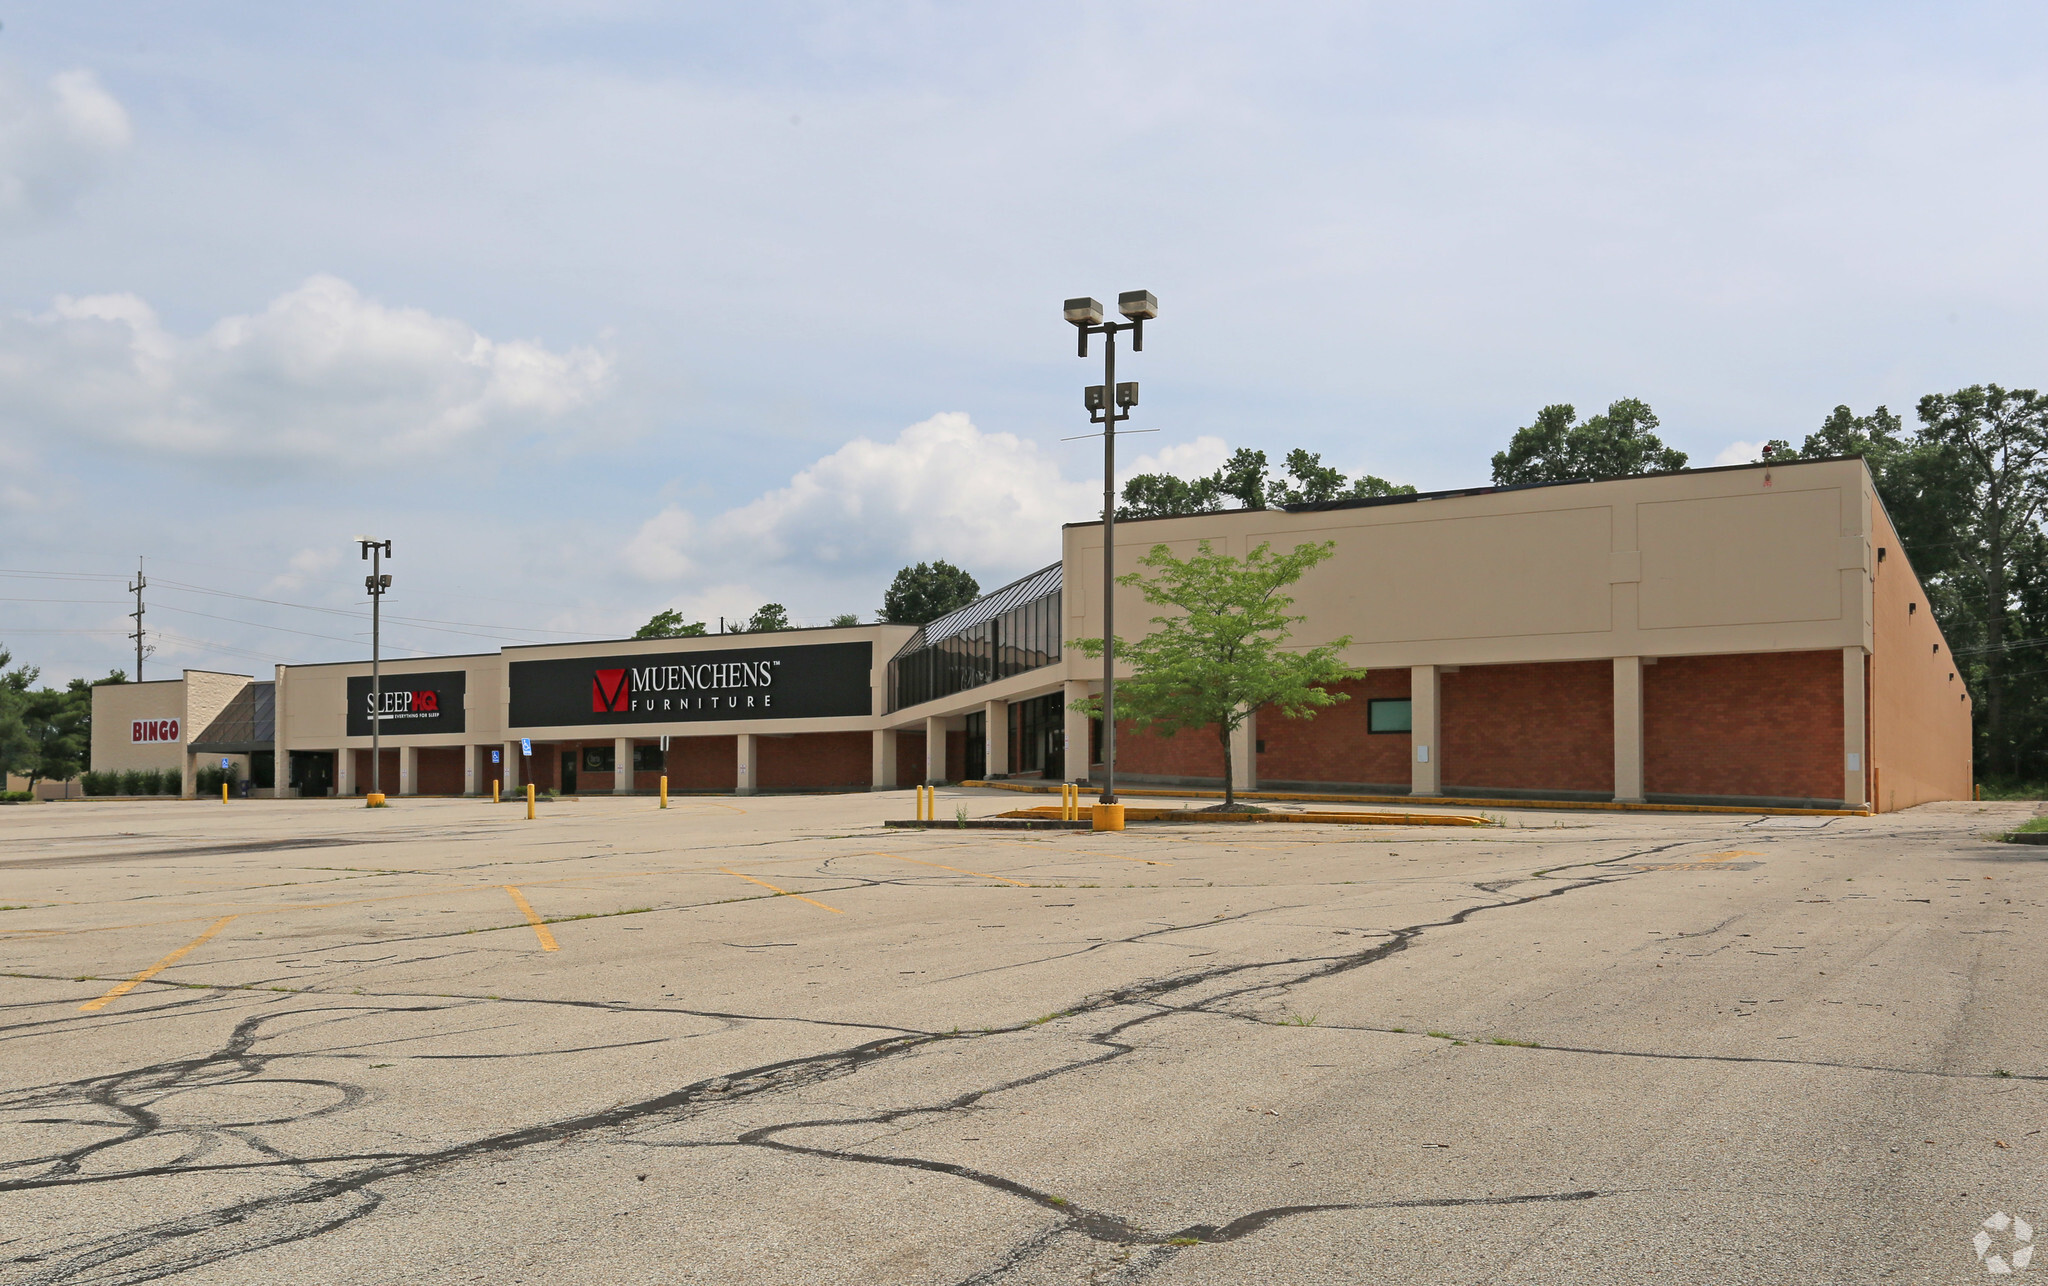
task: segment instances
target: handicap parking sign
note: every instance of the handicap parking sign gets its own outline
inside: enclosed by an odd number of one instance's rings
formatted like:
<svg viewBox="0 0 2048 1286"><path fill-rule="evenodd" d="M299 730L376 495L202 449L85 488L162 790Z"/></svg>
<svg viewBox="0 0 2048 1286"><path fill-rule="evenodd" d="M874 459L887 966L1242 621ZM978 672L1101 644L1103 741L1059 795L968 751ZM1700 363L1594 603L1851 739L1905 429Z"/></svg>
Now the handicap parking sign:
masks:
<svg viewBox="0 0 2048 1286"><path fill-rule="evenodd" d="M220 764L222 770L227 770L231 768L231 759L223 757Z"/></svg>
<svg viewBox="0 0 2048 1286"><path fill-rule="evenodd" d="M522 756L530 757L532 755L530 738L521 738L521 750Z"/></svg>
<svg viewBox="0 0 2048 1286"><path fill-rule="evenodd" d="M491 763L496 764L501 762L501 751L494 748L491 752Z"/></svg>

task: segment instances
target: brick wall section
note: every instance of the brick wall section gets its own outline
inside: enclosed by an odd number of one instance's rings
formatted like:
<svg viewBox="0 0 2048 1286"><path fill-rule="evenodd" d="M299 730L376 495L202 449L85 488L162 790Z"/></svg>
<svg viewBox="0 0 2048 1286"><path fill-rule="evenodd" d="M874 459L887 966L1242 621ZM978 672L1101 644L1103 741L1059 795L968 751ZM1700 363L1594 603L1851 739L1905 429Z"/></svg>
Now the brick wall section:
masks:
<svg viewBox="0 0 2048 1286"><path fill-rule="evenodd" d="M966 761L966 732L962 731L948 731L946 735L946 781L957 782L965 779Z"/></svg>
<svg viewBox="0 0 2048 1286"><path fill-rule="evenodd" d="M428 747L419 749L416 756L418 780L416 787L417 793L429 795L462 795L466 784L463 760L465 750L461 747Z"/></svg>
<svg viewBox="0 0 2048 1286"><path fill-rule="evenodd" d="M1646 791L1658 794L1840 799L1844 786L1841 653L1832 651L1666 657L1644 669Z"/></svg>
<svg viewBox="0 0 2048 1286"><path fill-rule="evenodd" d="M1183 730L1170 737L1136 730L1131 724L1118 720L1116 750L1118 772L1154 776L1205 779L1220 782L1224 773L1222 749L1213 726Z"/></svg>
<svg viewBox="0 0 2048 1286"><path fill-rule="evenodd" d="M1611 661L1597 661L1471 666L1441 676L1441 779L1448 794L1460 787L1613 793L1613 685Z"/></svg>
<svg viewBox="0 0 2048 1286"><path fill-rule="evenodd" d="M399 751L395 749L382 749L379 758L381 771L380 780L384 794L395 795L399 792ZM353 784L356 795L367 795L371 789L371 751L367 749L353 750L354 760L352 768Z"/></svg>
<svg viewBox="0 0 2048 1286"><path fill-rule="evenodd" d="M1370 734L1368 730L1368 699L1410 697L1410 672L1404 668L1370 672L1364 680L1338 685L1331 690L1350 699L1318 710L1310 719L1289 719L1271 710L1261 710L1256 721L1257 739L1266 745L1257 762L1260 780L1352 784L1408 785L1411 738L1408 733Z"/></svg>
<svg viewBox="0 0 2048 1286"><path fill-rule="evenodd" d="M839 732L760 737L757 742L758 786L764 790L867 790L872 773L871 736L868 732Z"/></svg>
<svg viewBox="0 0 2048 1286"><path fill-rule="evenodd" d="M676 736L671 738L665 764L672 792L732 791L737 788L737 741L733 735L717 736Z"/></svg>
<svg viewBox="0 0 2048 1286"><path fill-rule="evenodd" d="M898 732L897 737L897 769L896 786L900 789L908 789L924 784L926 736L923 732Z"/></svg>

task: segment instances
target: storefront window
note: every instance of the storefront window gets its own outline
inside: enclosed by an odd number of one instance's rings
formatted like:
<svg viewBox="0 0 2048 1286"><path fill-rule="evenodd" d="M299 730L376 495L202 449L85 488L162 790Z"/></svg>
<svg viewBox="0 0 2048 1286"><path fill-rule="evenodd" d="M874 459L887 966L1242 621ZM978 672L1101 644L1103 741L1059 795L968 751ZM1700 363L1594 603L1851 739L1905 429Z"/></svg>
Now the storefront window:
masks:
<svg viewBox="0 0 2048 1286"><path fill-rule="evenodd" d="M611 772L614 768L614 746L588 746L583 749L581 770L591 772Z"/></svg>

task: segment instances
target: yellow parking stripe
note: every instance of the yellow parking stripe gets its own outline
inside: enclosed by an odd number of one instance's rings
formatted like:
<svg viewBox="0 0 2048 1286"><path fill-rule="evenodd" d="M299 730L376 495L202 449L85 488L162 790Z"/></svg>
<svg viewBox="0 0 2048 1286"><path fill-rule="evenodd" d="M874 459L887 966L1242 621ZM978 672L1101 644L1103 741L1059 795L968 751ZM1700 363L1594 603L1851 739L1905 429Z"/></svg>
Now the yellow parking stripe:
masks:
<svg viewBox="0 0 2048 1286"><path fill-rule="evenodd" d="M558 946L552 935L534 909L516 886L509 885L503 886L524 914L537 935L541 949L549 952L558 951Z"/></svg>
<svg viewBox="0 0 2048 1286"><path fill-rule="evenodd" d="M237 917L230 915L218 920L197 937L128 980L117 985L98 998L80 1006L81 1011L90 1012L97 1011L175 963L196 948L217 934Z"/></svg>
<svg viewBox="0 0 2048 1286"><path fill-rule="evenodd" d="M930 866L986 879L994 880L1020 887L1030 887L1030 883L1001 876L954 867L943 864L904 857L891 853L877 852L873 855L888 857L897 860Z"/></svg>
<svg viewBox="0 0 2048 1286"><path fill-rule="evenodd" d="M835 914L845 914L841 910L758 879L724 868L718 868L724 873L771 890L779 895L795 898Z"/></svg>

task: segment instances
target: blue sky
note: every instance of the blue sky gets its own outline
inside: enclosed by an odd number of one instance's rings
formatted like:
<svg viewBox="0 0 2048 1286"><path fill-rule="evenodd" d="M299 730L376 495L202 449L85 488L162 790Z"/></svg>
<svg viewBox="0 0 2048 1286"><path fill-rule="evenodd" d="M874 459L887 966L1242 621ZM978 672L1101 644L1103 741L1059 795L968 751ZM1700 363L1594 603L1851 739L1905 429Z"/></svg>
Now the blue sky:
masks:
<svg viewBox="0 0 2048 1286"><path fill-rule="evenodd" d="M395 540L393 613L410 621L386 635L397 652L624 633L665 605L710 618L781 600L800 621L873 608L902 562L948 556L993 585L1054 557L1058 522L1092 518L1100 471L1078 398L1100 366L1078 362L1057 308L1066 295L1152 289L1163 316L1126 372L1144 383L1139 462L1198 469L1231 447L1310 448L1338 467L1437 488L1484 482L1490 455L1545 402L1644 397L1696 463L1747 457L1741 444L1807 433L1840 401L1862 410L1980 381L2039 386L2043 331L2043 11L2020 5L686 5L682 4L13 4L0 19L0 570L81 578L0 577L0 644L57 678L133 665L115 580L147 554L161 636L150 674L361 654L359 532Z"/></svg>

